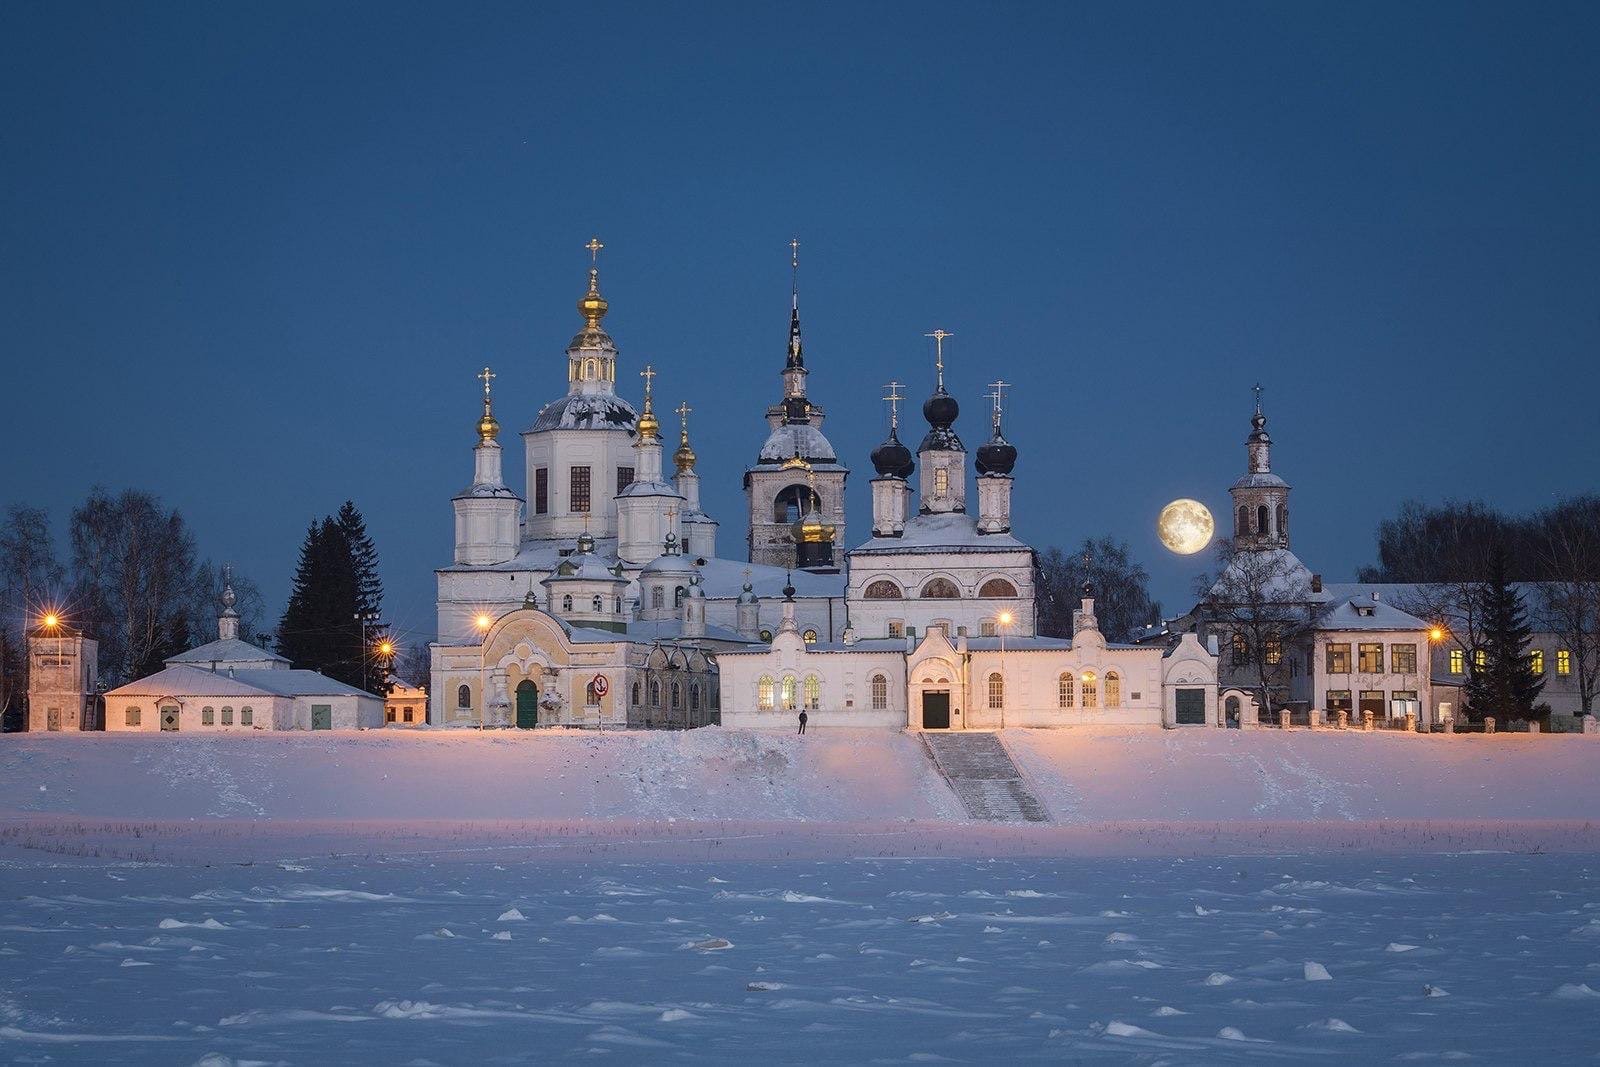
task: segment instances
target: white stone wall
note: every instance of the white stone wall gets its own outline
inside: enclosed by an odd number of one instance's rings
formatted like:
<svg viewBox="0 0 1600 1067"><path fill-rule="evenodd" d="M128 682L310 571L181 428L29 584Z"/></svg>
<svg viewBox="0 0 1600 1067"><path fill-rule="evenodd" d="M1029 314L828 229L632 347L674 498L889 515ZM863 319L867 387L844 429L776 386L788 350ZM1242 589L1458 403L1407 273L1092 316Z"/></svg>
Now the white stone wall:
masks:
<svg viewBox="0 0 1600 1067"><path fill-rule="evenodd" d="M906 721L905 655L898 651L809 651L793 632L778 634L767 654L724 653L720 656L722 724L727 727L796 730L799 706L805 702L805 681L815 677L820 685L818 708L808 709L808 729L838 727L900 729ZM761 710L758 699L761 678L773 679L774 697L772 710ZM885 707L872 707L872 679L879 674L885 678ZM783 680L792 678L797 707L783 707Z"/></svg>
<svg viewBox="0 0 1600 1067"><path fill-rule="evenodd" d="M952 638L963 625L970 636L980 636L983 622L996 620L1002 611L1012 612L1013 620L1007 635L1024 636L1035 634L1036 618L1031 551L1021 549L978 553L857 553L852 556L847 594L851 623L861 637L888 637L890 620L896 620L922 634L935 622L947 622ZM917 594L936 576L953 581L960 593L960 599L920 599ZM866 599L863 592L873 581L891 579L902 589L905 600ZM995 577L1011 583L1019 595L1016 599L978 598L978 589Z"/></svg>
<svg viewBox="0 0 1600 1067"><path fill-rule="evenodd" d="M617 535L616 487L617 467L638 467L629 430L621 429L555 430L524 433L526 470L526 509L525 540L576 536L586 530L597 539ZM591 470L591 512L587 515L570 511L569 473L572 466L588 466ZM543 516L536 513L536 469L542 466L549 468L549 512Z"/></svg>
<svg viewBox="0 0 1600 1067"><path fill-rule="evenodd" d="M161 698L145 695L122 696L113 691L107 694L106 727L107 732L160 732L161 710L175 705L179 710L179 733L244 733L282 729L279 723L291 719L293 700L289 697L191 694L178 698ZM241 718L245 707L252 709L252 725L245 725ZM127 720L130 708L138 711L138 722L130 725ZM212 708L212 725L204 724L204 708ZM222 709L231 709L232 724L224 724Z"/></svg>
<svg viewBox="0 0 1600 1067"><path fill-rule="evenodd" d="M1435 713L1431 691L1430 664L1430 648L1426 631L1405 630L1401 631L1316 631L1312 658L1312 711L1321 725L1328 705L1327 693L1331 690L1349 690L1351 695L1351 721L1358 724L1361 718L1360 699L1363 690L1384 692L1386 715L1395 691L1414 691L1418 693L1419 719L1433 722ZM1361 643L1382 643L1384 652L1384 671L1379 674L1359 671ZM1329 644L1350 644L1350 672L1330 675L1327 670L1327 648ZM1392 648L1393 644L1408 644L1416 647L1417 672L1393 672Z"/></svg>
<svg viewBox="0 0 1600 1067"><path fill-rule="evenodd" d="M1162 678L1162 654L1159 648L1113 649L1092 646L1087 648L1017 652L1008 649L1005 655L989 651L971 653L969 673L970 692L965 726L972 728L1019 727L1049 727L1117 724L1159 726L1163 724L1165 701ZM988 678L997 672L1005 679L1004 711L988 706ZM1082 699L1083 679L1086 673L1093 673L1097 690L1096 708L1084 708ZM1059 679L1064 674L1073 676L1073 707L1059 707ZM1120 680L1120 699L1116 707L1108 704L1108 682L1113 674Z"/></svg>

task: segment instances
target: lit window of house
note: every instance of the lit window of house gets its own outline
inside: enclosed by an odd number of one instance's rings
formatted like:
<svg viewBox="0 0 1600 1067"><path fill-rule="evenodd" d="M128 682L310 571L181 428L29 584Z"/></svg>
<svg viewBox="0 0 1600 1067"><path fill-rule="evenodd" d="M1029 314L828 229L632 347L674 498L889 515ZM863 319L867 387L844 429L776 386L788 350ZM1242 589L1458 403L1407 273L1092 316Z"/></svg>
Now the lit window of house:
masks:
<svg viewBox="0 0 1600 1067"><path fill-rule="evenodd" d="M792 711L797 708L797 690L796 679L790 675L782 679L781 688L781 703L783 710Z"/></svg>
<svg viewBox="0 0 1600 1067"><path fill-rule="evenodd" d="M1265 652L1265 660L1268 665L1277 665L1282 662L1283 654L1281 639L1275 636L1271 636L1266 639Z"/></svg>
<svg viewBox="0 0 1600 1067"><path fill-rule="evenodd" d="M1062 672L1058 679L1058 709L1071 709L1074 705L1075 678L1071 672Z"/></svg>
<svg viewBox="0 0 1600 1067"><path fill-rule="evenodd" d="M934 472L934 490L936 494L946 494L949 490L949 473L947 468L943 467L937 467Z"/></svg>
<svg viewBox="0 0 1600 1067"><path fill-rule="evenodd" d="M805 707L809 710L818 710L820 706L820 679L814 675L806 677L804 684Z"/></svg>
<svg viewBox="0 0 1600 1067"><path fill-rule="evenodd" d="M1485 650L1480 649L1473 652L1473 660L1475 669L1484 669L1487 665L1487 655Z"/></svg>
<svg viewBox="0 0 1600 1067"><path fill-rule="evenodd" d="M1417 670L1417 645L1410 643L1404 644L1391 644L1390 649L1390 665L1392 673L1407 674L1414 674Z"/></svg>
<svg viewBox="0 0 1600 1067"><path fill-rule="evenodd" d="M1384 672L1384 652L1382 643L1360 643L1358 651L1358 669L1361 673L1376 674Z"/></svg>
<svg viewBox="0 0 1600 1067"><path fill-rule="evenodd" d="M769 676L762 676L758 682L758 709L766 711L774 710L774 679Z"/></svg>
<svg viewBox="0 0 1600 1067"><path fill-rule="evenodd" d="M806 645L815 645L818 639L818 635L816 629L806 629L801 636Z"/></svg>
<svg viewBox="0 0 1600 1067"><path fill-rule="evenodd" d="M1536 674L1543 674L1545 670L1545 666L1544 653L1542 649L1533 649L1528 652L1529 665L1532 672Z"/></svg>
<svg viewBox="0 0 1600 1067"><path fill-rule="evenodd" d="M1107 707L1121 707L1121 697L1120 676L1114 672L1108 672L1105 681L1105 702Z"/></svg>
<svg viewBox="0 0 1600 1067"><path fill-rule="evenodd" d="M1449 672L1454 675L1461 675L1465 673L1465 652L1461 649L1450 649L1448 659L1449 667Z"/></svg>
<svg viewBox="0 0 1600 1067"><path fill-rule="evenodd" d="M1326 646L1326 674L1346 674L1350 672L1351 647L1349 643L1331 643Z"/></svg>
<svg viewBox="0 0 1600 1067"><path fill-rule="evenodd" d="M1082 708L1089 709L1098 707L1098 686L1096 676L1093 672L1085 672L1082 677L1081 696Z"/></svg>
<svg viewBox="0 0 1600 1067"><path fill-rule="evenodd" d="M1559 676L1568 676L1571 672L1571 654L1569 650L1562 649L1557 651L1556 656L1556 671Z"/></svg>

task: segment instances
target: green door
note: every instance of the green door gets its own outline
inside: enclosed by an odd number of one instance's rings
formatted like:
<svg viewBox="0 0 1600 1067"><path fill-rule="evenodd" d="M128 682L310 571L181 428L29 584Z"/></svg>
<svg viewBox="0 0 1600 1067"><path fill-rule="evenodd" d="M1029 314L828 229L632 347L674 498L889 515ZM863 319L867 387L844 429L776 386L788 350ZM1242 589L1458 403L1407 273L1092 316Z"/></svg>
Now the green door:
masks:
<svg viewBox="0 0 1600 1067"><path fill-rule="evenodd" d="M1205 690L1197 688L1181 688L1176 691L1176 722L1180 725L1205 725Z"/></svg>
<svg viewBox="0 0 1600 1067"><path fill-rule="evenodd" d="M537 726L538 712L538 689L531 680L524 680L516 686L516 726L521 729L531 729Z"/></svg>
<svg viewBox="0 0 1600 1067"><path fill-rule="evenodd" d="M312 705L311 710L312 721L310 726L314 730L332 730L332 724L331 705Z"/></svg>

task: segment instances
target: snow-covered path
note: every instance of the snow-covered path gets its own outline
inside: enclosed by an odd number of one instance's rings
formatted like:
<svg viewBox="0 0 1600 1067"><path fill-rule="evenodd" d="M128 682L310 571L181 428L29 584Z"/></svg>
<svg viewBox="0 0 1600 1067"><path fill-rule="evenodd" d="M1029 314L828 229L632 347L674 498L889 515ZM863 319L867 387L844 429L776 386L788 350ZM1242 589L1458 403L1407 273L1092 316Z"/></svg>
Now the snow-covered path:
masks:
<svg viewBox="0 0 1600 1067"><path fill-rule="evenodd" d="M1476 1058L1566 1063L1592 1054L1600 986L1600 871L1591 855L1461 855L1418 858L1348 856L1200 860L875 860L775 863L524 864L326 861L210 867L11 861L0 866L0 1044L7 1058L103 1063L196 1063L203 1055L299 1063L490 1063L607 1052L631 1062L898 1062L929 1055L982 1064L1029 1058L1201 1062Z"/></svg>

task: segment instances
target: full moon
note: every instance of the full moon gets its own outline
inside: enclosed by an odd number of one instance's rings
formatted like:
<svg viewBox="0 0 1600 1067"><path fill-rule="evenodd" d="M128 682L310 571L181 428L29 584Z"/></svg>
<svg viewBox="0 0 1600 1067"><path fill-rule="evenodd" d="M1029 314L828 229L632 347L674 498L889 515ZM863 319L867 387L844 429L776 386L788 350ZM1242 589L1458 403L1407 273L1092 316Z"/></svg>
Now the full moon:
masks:
<svg viewBox="0 0 1600 1067"><path fill-rule="evenodd" d="M1203 503L1185 498L1172 501L1161 511L1157 524L1158 535L1165 546L1175 553L1186 555L1193 554L1205 548L1212 538L1215 528L1213 516Z"/></svg>

